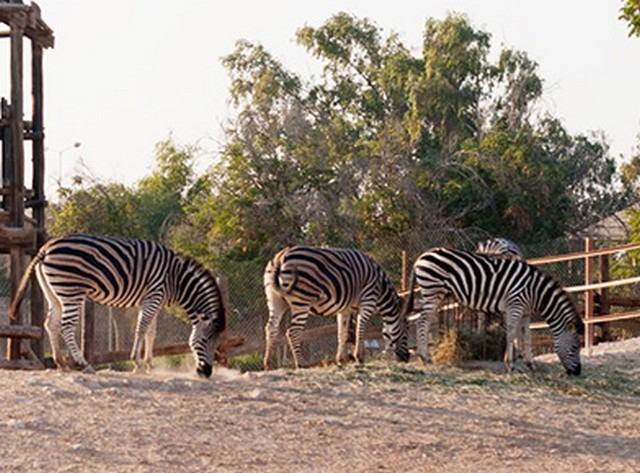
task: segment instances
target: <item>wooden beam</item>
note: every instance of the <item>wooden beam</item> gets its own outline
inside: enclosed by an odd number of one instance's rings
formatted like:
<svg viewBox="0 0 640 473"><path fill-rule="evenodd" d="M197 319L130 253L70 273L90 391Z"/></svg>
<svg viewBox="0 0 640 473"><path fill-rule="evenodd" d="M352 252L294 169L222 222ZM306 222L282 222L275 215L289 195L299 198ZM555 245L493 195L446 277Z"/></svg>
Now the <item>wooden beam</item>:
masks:
<svg viewBox="0 0 640 473"><path fill-rule="evenodd" d="M37 229L30 227L10 227L0 226L0 245L5 247L10 246L17 246L29 248L35 248L37 232Z"/></svg>
<svg viewBox="0 0 640 473"><path fill-rule="evenodd" d="M43 329L40 327L29 326L23 325L0 325L0 337L7 338L25 338L37 340L41 339L43 336Z"/></svg>
<svg viewBox="0 0 640 473"><path fill-rule="evenodd" d="M13 370L39 370L43 369L42 363L32 360L20 359L15 360L0 360L0 369Z"/></svg>

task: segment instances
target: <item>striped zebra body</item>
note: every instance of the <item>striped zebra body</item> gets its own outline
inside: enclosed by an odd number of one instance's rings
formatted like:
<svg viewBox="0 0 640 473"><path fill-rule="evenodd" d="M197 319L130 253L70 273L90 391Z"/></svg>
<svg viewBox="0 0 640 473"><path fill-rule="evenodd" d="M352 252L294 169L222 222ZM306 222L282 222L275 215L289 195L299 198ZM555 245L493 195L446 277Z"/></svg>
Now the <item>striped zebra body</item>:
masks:
<svg viewBox="0 0 640 473"><path fill-rule="evenodd" d="M314 314L338 317L338 352L335 359L340 365L349 359L346 348L350 316L356 312L356 330L353 356L359 363L364 360L364 335L366 324L372 315L379 313L384 323L383 334L388 347L394 349L398 360L408 361L407 334L405 320L401 317L400 300L392 284L379 264L361 252L349 249L334 249L298 246L281 250L266 266L264 274L264 283L269 312L269 317L265 327L265 348L264 365L266 370L272 368L273 345L278 335L281 318L287 310L291 310L291 324L287 331L287 336L296 368L302 367L301 335L309 315Z"/></svg>
<svg viewBox="0 0 640 473"><path fill-rule="evenodd" d="M73 234L46 242L29 264L10 309L11 316L15 318L31 275L35 272L39 283L48 302L49 309L45 326L49 334L54 360L59 368L65 366L60 351L60 334L74 361L87 371L93 371L78 348L74 334L85 299L115 307L140 307L131 356L138 370L142 369L142 346L145 341L145 359L147 367L151 367L157 315L163 307L179 304L187 313L192 325L189 343L196 359L198 374L209 377L211 373L213 356L225 327L225 309L220 291L214 277L197 261L178 254L157 242L80 234Z"/></svg>
<svg viewBox="0 0 640 473"><path fill-rule="evenodd" d="M527 263L517 260L491 257L466 251L443 248L435 248L424 253L414 262L405 314L412 310L415 287L417 283L422 304L417 330L418 353L424 361L428 361L428 344L429 318L446 295L452 294L461 305L487 313L495 312L504 314L507 333L507 349L505 355L505 363L509 371L513 367L515 338L521 327L523 314L540 313L549 326L554 343L554 348L567 372L574 375L581 374L579 333L583 330L583 325L570 297L554 279Z"/></svg>

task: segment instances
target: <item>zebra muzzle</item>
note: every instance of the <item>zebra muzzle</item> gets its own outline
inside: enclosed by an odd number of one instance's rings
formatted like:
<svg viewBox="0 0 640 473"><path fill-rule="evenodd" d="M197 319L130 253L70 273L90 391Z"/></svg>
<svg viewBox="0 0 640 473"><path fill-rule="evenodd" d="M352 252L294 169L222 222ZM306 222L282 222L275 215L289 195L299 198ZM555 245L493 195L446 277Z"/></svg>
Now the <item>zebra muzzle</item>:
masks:
<svg viewBox="0 0 640 473"><path fill-rule="evenodd" d="M212 365L208 363L202 363L204 364L199 364L196 371L199 376L200 377L204 378L208 378L211 376L212 372Z"/></svg>

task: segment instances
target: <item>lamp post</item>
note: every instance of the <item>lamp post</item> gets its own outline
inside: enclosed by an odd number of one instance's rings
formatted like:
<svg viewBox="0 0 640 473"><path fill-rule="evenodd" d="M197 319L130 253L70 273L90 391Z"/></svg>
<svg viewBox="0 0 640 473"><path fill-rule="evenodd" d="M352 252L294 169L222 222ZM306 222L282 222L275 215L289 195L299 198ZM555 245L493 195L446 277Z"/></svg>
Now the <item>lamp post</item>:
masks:
<svg viewBox="0 0 640 473"><path fill-rule="evenodd" d="M79 148L81 146L81 142L74 142L73 144L63 149L58 151L58 186L60 187L62 183L62 158L63 154L67 151L75 148Z"/></svg>

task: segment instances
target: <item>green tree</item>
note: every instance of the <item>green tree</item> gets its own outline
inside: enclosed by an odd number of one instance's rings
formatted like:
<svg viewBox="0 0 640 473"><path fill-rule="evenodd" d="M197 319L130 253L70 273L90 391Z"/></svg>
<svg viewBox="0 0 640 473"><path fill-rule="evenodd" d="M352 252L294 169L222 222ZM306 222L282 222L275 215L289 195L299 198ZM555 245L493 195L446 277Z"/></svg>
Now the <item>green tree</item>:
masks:
<svg viewBox="0 0 640 473"><path fill-rule="evenodd" d="M79 232L158 240L163 240L168 226L182 218L184 206L202 183L195 178L192 166L193 149L188 147L182 148L175 145L170 138L156 145L156 167L150 175L140 180L136 186L129 187L119 183L104 183L92 177L82 176L76 177L72 188L59 188L60 202L52 206L50 211L49 234L56 235ZM91 184L86 186L87 181Z"/></svg>
<svg viewBox="0 0 640 473"><path fill-rule="evenodd" d="M308 83L286 68L262 47L242 40L224 61L231 78L231 96L239 114L227 129L228 139L220 162L211 174L212 189L186 217L192 232L201 232L201 251L239 259L264 258L283 246L298 242L321 244L352 244L367 248L391 238L416 239L429 228L478 227L525 243L558 236L577 229L618 208L624 200L605 141L598 137L570 136L556 118L531 116L544 88L535 63L523 52L503 49L496 64L489 61L490 35L472 27L464 16L451 15L441 21L426 21L422 54L416 57L392 34L384 39L379 28L370 22L341 12L317 28L307 26L298 31L296 40L323 64L322 75Z"/></svg>
<svg viewBox="0 0 640 473"><path fill-rule="evenodd" d="M640 0L625 0L620 10L620 14L619 19L625 20L629 25L629 36L640 36Z"/></svg>

